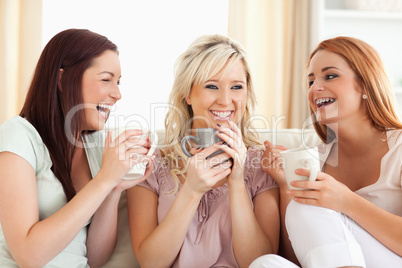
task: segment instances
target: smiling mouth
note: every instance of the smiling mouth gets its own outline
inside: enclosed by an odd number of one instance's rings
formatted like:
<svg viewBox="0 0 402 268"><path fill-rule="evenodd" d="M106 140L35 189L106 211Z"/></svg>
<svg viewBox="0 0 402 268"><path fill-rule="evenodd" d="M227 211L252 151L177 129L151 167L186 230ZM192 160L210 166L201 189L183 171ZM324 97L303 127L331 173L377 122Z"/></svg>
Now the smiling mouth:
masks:
<svg viewBox="0 0 402 268"><path fill-rule="evenodd" d="M322 98L320 99L316 99L315 102L318 108L334 103L336 100L333 98Z"/></svg>
<svg viewBox="0 0 402 268"><path fill-rule="evenodd" d="M106 120L109 116L112 105L104 104L98 104L96 107L96 108L101 116L105 118Z"/></svg>
<svg viewBox="0 0 402 268"><path fill-rule="evenodd" d="M210 110L210 112L213 116L215 120L218 120L223 121L227 120L231 117L234 112L235 111L222 111Z"/></svg>

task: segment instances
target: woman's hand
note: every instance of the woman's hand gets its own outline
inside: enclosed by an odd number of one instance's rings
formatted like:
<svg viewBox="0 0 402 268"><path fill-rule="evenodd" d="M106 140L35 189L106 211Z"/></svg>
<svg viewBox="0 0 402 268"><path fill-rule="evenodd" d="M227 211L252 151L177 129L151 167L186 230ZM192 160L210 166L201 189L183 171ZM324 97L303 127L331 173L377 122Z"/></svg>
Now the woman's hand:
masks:
<svg viewBox="0 0 402 268"><path fill-rule="evenodd" d="M222 148L222 142L220 142L204 149L204 150L199 149L197 154L195 154L189 159L186 178L185 185L195 193L201 195L211 189L219 182L227 177L230 173L232 164L229 160L230 156L226 154L221 154L208 158L211 154Z"/></svg>
<svg viewBox="0 0 402 268"><path fill-rule="evenodd" d="M263 155L262 156L261 163L262 169L272 177L282 189L283 186L287 187L287 185L283 169L282 168L282 163L280 155L280 151L281 152L288 149L284 146L280 145L273 146L271 142L265 140L264 145L266 149Z"/></svg>
<svg viewBox="0 0 402 268"><path fill-rule="evenodd" d="M350 197L354 194L348 187L327 174L322 172L318 172L317 179L316 181L292 181L291 185L295 187L305 188L310 190L290 190L288 193L293 196L295 201L300 203L318 206L328 208L348 215L348 210L351 204ZM305 169L296 169L295 174L303 176L309 176L311 170Z"/></svg>
<svg viewBox="0 0 402 268"><path fill-rule="evenodd" d="M220 147L232 158L233 164L232 171L229 177L229 182L239 181L244 182L244 170L245 162L247 155L247 149L244 144L241 132L237 125L233 121L229 120L229 128L224 128L219 125L217 127L218 130L217 135L227 144L224 144Z"/></svg>
<svg viewBox="0 0 402 268"><path fill-rule="evenodd" d="M142 130L127 130L121 134L120 134L113 142L109 131L106 139L102 157L102 164L100 172L104 173L106 178L114 181L119 190L124 190L133 186L144 180L151 172L149 163L153 161L153 156L146 156L150 148L150 142L148 137ZM147 162L148 164L146 175L139 180L127 181L122 181L123 178L132 166L142 162Z"/></svg>

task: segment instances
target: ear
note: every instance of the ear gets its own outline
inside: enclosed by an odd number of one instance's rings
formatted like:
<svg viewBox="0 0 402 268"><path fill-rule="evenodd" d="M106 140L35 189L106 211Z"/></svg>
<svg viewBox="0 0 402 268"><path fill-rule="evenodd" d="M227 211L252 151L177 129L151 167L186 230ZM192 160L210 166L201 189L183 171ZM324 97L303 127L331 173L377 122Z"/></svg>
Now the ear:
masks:
<svg viewBox="0 0 402 268"><path fill-rule="evenodd" d="M185 99L188 105L191 105L191 100L190 96L186 96L188 97L185 97Z"/></svg>
<svg viewBox="0 0 402 268"><path fill-rule="evenodd" d="M61 80L64 70L65 69L60 68L59 72L58 83L58 87L60 91L62 91Z"/></svg>

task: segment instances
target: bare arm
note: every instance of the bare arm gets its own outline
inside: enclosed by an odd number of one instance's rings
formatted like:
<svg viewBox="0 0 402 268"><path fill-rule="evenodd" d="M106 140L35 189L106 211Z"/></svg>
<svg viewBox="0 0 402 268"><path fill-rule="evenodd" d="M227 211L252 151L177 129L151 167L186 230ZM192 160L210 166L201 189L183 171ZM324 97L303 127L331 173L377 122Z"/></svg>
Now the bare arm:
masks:
<svg viewBox="0 0 402 268"><path fill-rule="evenodd" d="M335 179L331 176L322 172L318 172L317 181L299 181L292 184L296 187L305 187L313 190L309 191L302 191L292 190L291 193L295 197L295 201L302 203L324 207L337 211L349 216L366 230L381 243L400 256L402 256L402 217L390 213L379 207L353 192L345 185ZM300 175L309 175L309 170L303 169L299 169L295 172Z"/></svg>
<svg viewBox="0 0 402 268"><path fill-rule="evenodd" d="M52 215L39 222L38 201L36 189L36 179L34 171L31 165L24 159L14 154L7 152L1 152L0 157L0 218L3 230L8 246L13 257L20 266L43 266L60 253L75 237L92 216L114 186L112 181L105 180L103 174L99 174L91 181L69 202L63 207Z"/></svg>
<svg viewBox="0 0 402 268"><path fill-rule="evenodd" d="M108 135L103 153L101 171L90 181L64 206L43 220L39 220L39 205L37 191L37 184L35 171L27 161L18 155L8 152L0 152L0 219L7 244L14 259L20 266L33 266L38 267L43 266L65 249L71 242L103 203L104 205L97 215L106 214L101 211L117 210L118 196L111 197L109 195L115 187L119 188L124 185L128 188L130 183L122 182L122 178L130 168L130 155L133 150L142 150L137 148L136 149L126 148L125 140L120 140L112 143ZM106 252L105 257L108 258L114 247L115 243L107 244L101 244L96 248ZM103 242L107 242L116 238L113 228L116 222L116 217L107 224L112 223L112 232ZM88 240L91 246L93 241L90 236ZM92 237L104 233L104 232L95 233ZM94 216L96 227L97 221L98 216ZM108 197L112 198L103 202ZM90 248L87 253L92 253ZM120 150L123 146L125 150Z"/></svg>
<svg viewBox="0 0 402 268"><path fill-rule="evenodd" d="M129 216L130 232L133 249L137 259L142 267L168 267L172 265L180 250L191 223L197 210L200 201L204 193L211 189L215 184L225 178L230 172L231 163L226 161L224 165L213 166L217 157L228 159L227 155L222 154L207 160L206 156L211 155L218 148L214 146L210 146L192 157L187 170L186 179L178 194L168 212L162 221L158 224L157 213L158 199L157 195L148 189L141 187L135 187L127 191L127 203Z"/></svg>
<svg viewBox="0 0 402 268"><path fill-rule="evenodd" d="M264 146L265 144L266 150L262 156L261 163L262 169L272 177L276 181L279 186L279 198L281 225L281 236L279 248L279 254L289 260L296 264L300 264L299 263L291 245L285 223L286 210L289 202L294 198L287 193L289 188L285 179L284 173L281 166L280 152L287 149L286 147L279 145L276 146L269 142L270 141L265 141Z"/></svg>
<svg viewBox="0 0 402 268"><path fill-rule="evenodd" d="M157 214L158 198L156 194L148 189L138 186L131 189L127 190L127 202L131 240L135 256L141 267L170 267L176 258L180 250L190 225L197 209L202 195L197 195L191 194L186 188L184 184L174 202L162 222L158 226Z"/></svg>
<svg viewBox="0 0 402 268"><path fill-rule="evenodd" d="M353 219L380 242L397 254L402 257L402 217L390 213L379 207L358 195L353 193L351 200L351 207L344 213Z"/></svg>
<svg viewBox="0 0 402 268"><path fill-rule="evenodd" d="M276 254L278 250L280 225L279 212L279 198L277 189L268 190L257 195L254 199L255 211L253 211L252 205L245 186L244 185L234 185L230 182L230 202L232 222L233 241L234 253L239 267L248 267L252 261L260 256L271 253Z"/></svg>

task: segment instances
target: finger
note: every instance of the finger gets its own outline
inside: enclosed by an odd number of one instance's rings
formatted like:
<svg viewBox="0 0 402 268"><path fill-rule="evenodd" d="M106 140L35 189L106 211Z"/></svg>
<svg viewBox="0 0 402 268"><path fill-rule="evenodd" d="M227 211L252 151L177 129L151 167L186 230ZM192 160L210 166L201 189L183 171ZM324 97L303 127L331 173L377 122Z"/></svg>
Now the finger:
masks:
<svg viewBox="0 0 402 268"><path fill-rule="evenodd" d="M223 143L224 144L219 144L218 146L220 150L223 150L226 154L224 155L228 155L230 159L231 158L235 159L236 158L238 153L227 144Z"/></svg>
<svg viewBox="0 0 402 268"><path fill-rule="evenodd" d="M239 127L230 119L229 118L229 122L228 120L230 128L238 135L241 136L241 131Z"/></svg>
<svg viewBox="0 0 402 268"><path fill-rule="evenodd" d="M127 153L130 157L131 158L135 156L135 155L142 156L146 156L149 150L150 149L142 147L138 147L136 148L132 148L126 151L126 155Z"/></svg>
<svg viewBox="0 0 402 268"><path fill-rule="evenodd" d="M191 148L190 150L190 154L194 155L202 151L204 149L201 147L197 147L199 148Z"/></svg>
<svg viewBox="0 0 402 268"><path fill-rule="evenodd" d="M300 181L291 181L290 184L291 186L299 188L314 190L319 190L321 186L314 181L302 180Z"/></svg>
<svg viewBox="0 0 402 268"><path fill-rule="evenodd" d="M110 146L110 145L112 142L111 132L110 129L107 133L107 135L105 141L105 148L111 147Z"/></svg>
<svg viewBox="0 0 402 268"><path fill-rule="evenodd" d="M231 167L233 164L233 159L231 158L227 158L229 159L226 159L212 166L211 168L222 168L226 169Z"/></svg>
<svg viewBox="0 0 402 268"><path fill-rule="evenodd" d="M229 128L224 128L219 125L217 129L221 132L219 133L218 131L218 136L226 142L232 147L234 148L235 146L235 144L230 141L234 140L232 141L239 143L237 144L241 144L243 143L242 136L241 132L237 126L237 125L232 122L229 123ZM229 138L230 139L224 139L225 136Z"/></svg>
<svg viewBox="0 0 402 268"><path fill-rule="evenodd" d="M204 148L200 153L196 154L205 158L209 156L213 153L220 149L219 144L223 142L219 142L217 143L216 143L206 148Z"/></svg>
<svg viewBox="0 0 402 268"><path fill-rule="evenodd" d="M230 174L231 173L231 169L229 168L225 168L222 166L218 166L213 168L208 172L210 174L208 174L214 181L218 181L224 178Z"/></svg>
<svg viewBox="0 0 402 268"><path fill-rule="evenodd" d="M132 137L135 136L140 136L145 134L147 133L139 129L130 129L122 132L115 140L115 141L117 140L119 144L120 144L126 141Z"/></svg>
<svg viewBox="0 0 402 268"><path fill-rule="evenodd" d="M126 147L127 148L146 147L145 148L149 149L151 146L148 140L146 139L141 139L139 140L135 141L137 142L126 141L124 144Z"/></svg>
<svg viewBox="0 0 402 268"><path fill-rule="evenodd" d="M274 148L278 149L282 151L287 150L287 147L282 145L273 145L270 141L266 140L265 142L264 140L264 145L268 150L268 148L270 149L274 149Z"/></svg>

